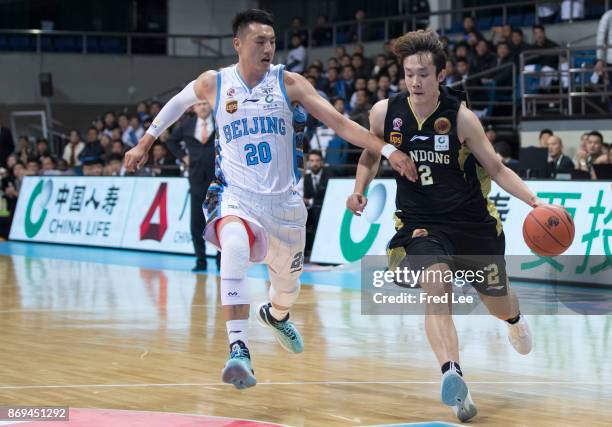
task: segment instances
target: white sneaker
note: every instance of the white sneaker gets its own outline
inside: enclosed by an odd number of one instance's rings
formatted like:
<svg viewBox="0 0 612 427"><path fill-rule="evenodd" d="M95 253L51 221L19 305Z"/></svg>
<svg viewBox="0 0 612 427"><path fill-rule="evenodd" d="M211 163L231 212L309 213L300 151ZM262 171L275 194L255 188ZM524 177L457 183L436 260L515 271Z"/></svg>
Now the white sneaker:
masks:
<svg viewBox="0 0 612 427"><path fill-rule="evenodd" d="M466 384L462 377L456 372L452 370L448 370L442 377L441 386L441 399L444 404L451 406L455 414L460 421L465 422L474 417L477 413L477 409L471 398L471 396Z"/></svg>
<svg viewBox="0 0 612 427"><path fill-rule="evenodd" d="M528 324L526 320L524 315L521 315L519 321L514 324L508 324L508 337L510 342L516 351L521 354L525 355L531 352L533 342L532 335Z"/></svg>

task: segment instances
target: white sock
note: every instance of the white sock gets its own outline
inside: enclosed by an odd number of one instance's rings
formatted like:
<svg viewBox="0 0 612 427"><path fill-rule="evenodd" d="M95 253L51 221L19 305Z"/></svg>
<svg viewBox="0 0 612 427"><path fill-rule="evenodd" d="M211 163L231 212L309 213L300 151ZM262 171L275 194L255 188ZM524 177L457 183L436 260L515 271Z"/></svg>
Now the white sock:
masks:
<svg viewBox="0 0 612 427"><path fill-rule="evenodd" d="M230 345L239 340L243 342L248 347L248 319L241 319L239 320L232 320L226 321L226 327L229 341Z"/></svg>
<svg viewBox="0 0 612 427"><path fill-rule="evenodd" d="M289 312L289 310L280 310L275 308L272 304L269 310L271 315L277 320L283 320Z"/></svg>

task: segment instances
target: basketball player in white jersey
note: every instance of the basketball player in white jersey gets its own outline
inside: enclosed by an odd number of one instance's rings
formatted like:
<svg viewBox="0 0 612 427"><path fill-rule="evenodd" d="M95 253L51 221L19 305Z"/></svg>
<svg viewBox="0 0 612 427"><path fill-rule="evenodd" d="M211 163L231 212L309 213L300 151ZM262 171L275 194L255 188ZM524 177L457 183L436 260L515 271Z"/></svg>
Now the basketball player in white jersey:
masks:
<svg viewBox="0 0 612 427"><path fill-rule="evenodd" d="M298 353L303 352L303 341L298 331L289 319L289 311L298 297L302 267L307 213L302 200L294 188L299 178L297 169L305 114L298 104L349 142L386 157L394 169L412 181L416 179L414 164L409 157L337 112L301 75L285 71L283 65L272 65L275 48L275 36L271 14L264 11L252 9L237 14L233 22L233 44L240 58L237 64L218 71L206 71L166 104L138 144L124 155L128 171L140 167L146 162L148 150L158 136L191 106L206 99L213 107L217 131L216 184L212 184L204 206L207 219L205 238L222 250L221 267L221 298L230 346L230 355L222 373L222 380L240 389L255 386L256 380L251 365L247 333L250 302L244 277L250 261L267 263L270 278L269 301L257 310L257 320L271 329L281 346L289 352Z"/></svg>

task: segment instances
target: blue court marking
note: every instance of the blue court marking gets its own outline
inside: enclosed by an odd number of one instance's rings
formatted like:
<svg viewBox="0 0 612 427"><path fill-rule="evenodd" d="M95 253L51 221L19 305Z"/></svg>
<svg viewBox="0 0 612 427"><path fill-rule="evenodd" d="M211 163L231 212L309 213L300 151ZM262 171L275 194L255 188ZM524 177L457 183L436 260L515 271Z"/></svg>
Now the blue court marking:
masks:
<svg viewBox="0 0 612 427"><path fill-rule="evenodd" d="M39 243L12 242L0 242L0 255L17 255L29 257L59 259L146 268L147 269L190 271L195 264L195 257L191 255L186 255L126 250L121 250L105 248ZM360 276L359 271L317 271L315 272L304 272L301 276L302 283L309 284L318 284L335 286L347 289L360 289ZM264 280L268 278L267 267L263 265L253 265L247 272L248 277ZM219 275L214 258L209 258L206 274Z"/></svg>
<svg viewBox="0 0 612 427"><path fill-rule="evenodd" d="M367 426L363 426L366 427L423 427L451 427L460 426L459 424L455 424L438 421L431 422L424 422L412 423L390 424L379 425Z"/></svg>

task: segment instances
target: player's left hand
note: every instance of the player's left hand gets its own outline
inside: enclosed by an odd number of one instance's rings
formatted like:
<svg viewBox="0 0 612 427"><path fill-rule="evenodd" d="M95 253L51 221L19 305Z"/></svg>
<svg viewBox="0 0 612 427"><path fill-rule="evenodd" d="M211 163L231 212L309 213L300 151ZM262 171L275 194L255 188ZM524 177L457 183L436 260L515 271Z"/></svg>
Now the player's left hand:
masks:
<svg viewBox="0 0 612 427"><path fill-rule="evenodd" d="M388 158L389 163L393 168L395 170L403 176L410 180L410 181L415 182L417 178L417 174L416 167L412 159L405 153L399 150L395 150Z"/></svg>

